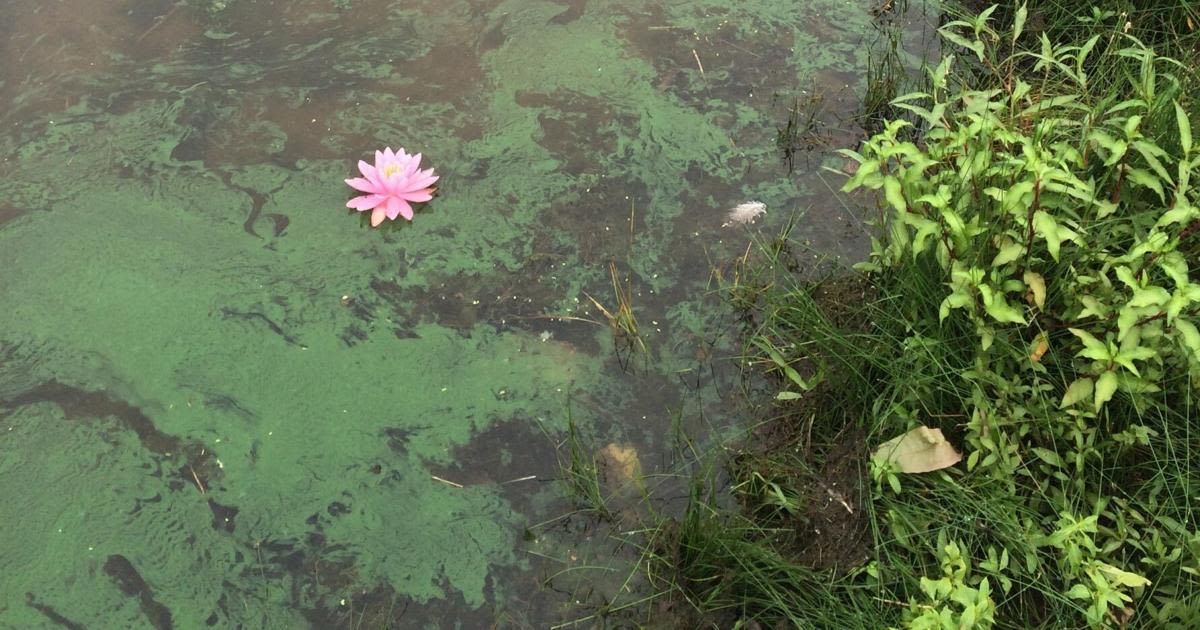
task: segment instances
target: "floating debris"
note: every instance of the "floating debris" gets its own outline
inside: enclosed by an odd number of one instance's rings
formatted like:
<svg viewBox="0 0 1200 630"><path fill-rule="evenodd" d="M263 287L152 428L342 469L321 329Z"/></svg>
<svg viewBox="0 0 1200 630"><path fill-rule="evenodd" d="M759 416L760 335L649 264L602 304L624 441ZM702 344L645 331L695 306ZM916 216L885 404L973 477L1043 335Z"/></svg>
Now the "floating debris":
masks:
<svg viewBox="0 0 1200 630"><path fill-rule="evenodd" d="M758 217L766 213L766 207L764 203L755 201L750 201L738 205L728 212L727 221L721 227L729 227L735 225L743 225L755 222Z"/></svg>

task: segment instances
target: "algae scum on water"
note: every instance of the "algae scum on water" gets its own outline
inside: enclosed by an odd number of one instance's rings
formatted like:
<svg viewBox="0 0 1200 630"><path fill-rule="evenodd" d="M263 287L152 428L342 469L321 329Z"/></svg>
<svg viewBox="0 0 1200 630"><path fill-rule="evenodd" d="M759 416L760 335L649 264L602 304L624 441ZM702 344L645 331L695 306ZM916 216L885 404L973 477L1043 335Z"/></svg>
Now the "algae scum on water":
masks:
<svg viewBox="0 0 1200 630"><path fill-rule="evenodd" d="M381 0L193 3L74 0L51 4L20 0L0 9L0 400L0 625L15 627L304 627L308 625L469 624L479 619L570 616L570 609L523 612L520 593L538 585L540 557L563 557L576 542L560 532L543 538L537 557L522 546L525 528L565 510L555 475L554 448L571 412L590 432L659 450L673 411L720 413L717 374L694 358L722 311L703 291L712 266L744 250L746 233L721 227L727 209L753 198L787 216L820 180L787 174L772 145L784 95L803 82L841 87L858 80L867 28L866 6L827 1L781 10L778 2L465 1L387 2ZM369 231L343 210L354 163L385 144L422 152L442 177L438 198L400 231ZM547 315L591 317L584 293L608 298L610 261L630 276L650 355L632 375L620 369L607 328ZM833 246L837 231L814 231Z"/></svg>

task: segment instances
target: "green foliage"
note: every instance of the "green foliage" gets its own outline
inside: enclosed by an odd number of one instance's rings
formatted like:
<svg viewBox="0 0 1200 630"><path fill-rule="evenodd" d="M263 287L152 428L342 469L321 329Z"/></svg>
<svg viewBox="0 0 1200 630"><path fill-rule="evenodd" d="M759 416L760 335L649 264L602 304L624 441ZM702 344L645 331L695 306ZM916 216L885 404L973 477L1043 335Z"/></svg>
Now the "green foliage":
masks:
<svg viewBox="0 0 1200 630"><path fill-rule="evenodd" d="M943 577L935 580L925 577L920 578L921 590L929 602L925 604L912 603L905 616L905 626L914 630L984 630L992 627L994 623L995 604L990 595L990 586L987 577L972 577L970 570L970 559L964 556L957 541L946 542L939 538L939 559Z"/></svg>
<svg viewBox="0 0 1200 630"><path fill-rule="evenodd" d="M860 163L844 190L878 190L883 202L870 261L860 265L903 318L902 344L960 345L956 351L924 355L952 378L916 387L908 373L876 385L897 407L966 418L959 431L968 453L964 485L990 478L1033 510L1023 524L1024 566L1002 571L1045 591L1066 593L1089 626L1104 626L1142 613L1146 625L1189 624L1196 621L1190 541L1196 537L1190 509L1161 503L1161 494L1187 493L1196 479L1186 463L1163 458L1148 472L1141 457L1188 457L1187 435L1196 422L1189 408L1200 374L1200 283L1193 281L1191 240L1200 226L1199 162L1177 73L1181 66L1127 37L1103 67L1119 68L1126 83L1106 92L1091 89L1089 71L1099 35L1077 46L1056 46L1043 34L1035 51L1010 50L1021 36L1028 12L1020 8L1007 35L994 30L989 11L944 25L941 35L986 70L978 86L953 82L953 55L930 73L930 90L898 97L896 105L914 114L921 142L913 142L912 121L893 120L858 151L843 152ZM954 570L921 585L928 607L906 621L912 628L969 627L961 610L974 587ZM914 274L924 275L935 290L905 294ZM961 551L953 544L940 549L943 567ZM1144 521L1147 513L1171 520L1172 528ZM1126 527L1132 513L1143 520L1134 536ZM1030 67L1040 80L1029 82L1023 70ZM903 497L892 504L904 511Z"/></svg>

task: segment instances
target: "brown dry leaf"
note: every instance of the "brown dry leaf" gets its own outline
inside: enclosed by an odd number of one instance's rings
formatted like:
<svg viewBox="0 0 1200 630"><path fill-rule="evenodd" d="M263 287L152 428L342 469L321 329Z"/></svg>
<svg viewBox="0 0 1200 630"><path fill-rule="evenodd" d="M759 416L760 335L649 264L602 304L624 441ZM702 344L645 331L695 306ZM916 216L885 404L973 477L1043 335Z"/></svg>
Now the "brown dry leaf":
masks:
<svg viewBox="0 0 1200 630"><path fill-rule="evenodd" d="M886 442L876 449L872 456L873 460L890 462L897 471L904 473L919 473L935 471L952 466L961 461L962 456L945 438L940 429L920 426Z"/></svg>
<svg viewBox="0 0 1200 630"><path fill-rule="evenodd" d="M1048 338L1045 332L1039 334L1032 345L1032 349L1029 356L1030 360L1035 363L1041 362L1040 360L1048 350Z"/></svg>

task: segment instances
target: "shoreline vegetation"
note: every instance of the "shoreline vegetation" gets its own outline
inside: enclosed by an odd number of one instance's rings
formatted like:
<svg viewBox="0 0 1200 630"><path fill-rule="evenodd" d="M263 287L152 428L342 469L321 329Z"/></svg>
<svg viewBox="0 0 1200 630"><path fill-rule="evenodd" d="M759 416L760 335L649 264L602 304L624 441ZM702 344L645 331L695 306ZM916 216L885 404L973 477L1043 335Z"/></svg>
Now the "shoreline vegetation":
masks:
<svg viewBox="0 0 1200 630"><path fill-rule="evenodd" d="M645 627L986 629L991 628L1200 628L1200 420L1196 397L1200 376L1200 185L1199 103L1200 7L1185 0L1058 2L953 7L940 24L941 55L903 95L894 69L875 72L867 106L873 135L848 157L844 190L875 211L873 248L868 261L821 278L801 274L787 232L750 252L722 289L746 318L746 357L767 374L778 393L772 413L741 440L700 461L683 514L638 531L644 542L637 568L652 595L641 600ZM939 431L963 460L916 474L878 446L921 427ZM571 450L578 495L604 506L602 492L585 483L588 457Z"/></svg>

